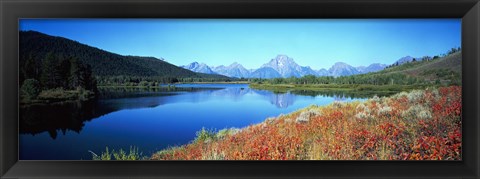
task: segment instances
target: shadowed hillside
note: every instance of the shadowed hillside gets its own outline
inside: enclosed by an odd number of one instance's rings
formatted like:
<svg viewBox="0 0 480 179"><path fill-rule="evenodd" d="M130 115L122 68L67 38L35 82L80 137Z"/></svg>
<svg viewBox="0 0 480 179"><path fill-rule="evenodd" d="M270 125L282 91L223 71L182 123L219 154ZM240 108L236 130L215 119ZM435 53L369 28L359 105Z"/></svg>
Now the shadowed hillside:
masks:
<svg viewBox="0 0 480 179"><path fill-rule="evenodd" d="M66 38L50 36L36 31L22 31L19 33L20 45L20 66L24 66L25 62L29 58L33 58L37 61L41 61L49 52L57 56L68 57L75 57L85 64L91 66L93 73L97 76L159 76L166 77L189 78L229 78L221 75L216 75L197 73L181 68L159 59L152 57L124 56L86 45L80 43Z"/></svg>

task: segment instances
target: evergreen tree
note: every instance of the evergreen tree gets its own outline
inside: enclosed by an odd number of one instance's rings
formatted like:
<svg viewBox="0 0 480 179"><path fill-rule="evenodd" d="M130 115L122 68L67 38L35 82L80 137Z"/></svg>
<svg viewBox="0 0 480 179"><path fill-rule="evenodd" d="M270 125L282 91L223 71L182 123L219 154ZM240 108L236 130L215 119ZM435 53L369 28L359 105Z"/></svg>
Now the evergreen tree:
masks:
<svg viewBox="0 0 480 179"><path fill-rule="evenodd" d="M64 59L62 56L59 60L60 62L58 72L59 70L60 76L59 87L63 87L65 89L69 89L69 83L70 65L71 67L70 60L68 59Z"/></svg>
<svg viewBox="0 0 480 179"><path fill-rule="evenodd" d="M48 89L52 89L61 86L61 82L62 78L59 68L60 69L59 61L51 52L46 55L42 62L42 73L40 79L41 84L43 88Z"/></svg>
<svg viewBox="0 0 480 179"><path fill-rule="evenodd" d="M70 58L69 60L70 64L70 68L68 80L69 84L68 82L69 89L75 89L79 86L81 86L82 80L80 74L81 68L79 63L77 59L75 58Z"/></svg>
<svg viewBox="0 0 480 179"><path fill-rule="evenodd" d="M37 78L39 74L37 71L37 64L35 60L32 56L31 54L29 55L28 55L26 60L25 63L24 67L22 71L26 79Z"/></svg>
<svg viewBox="0 0 480 179"><path fill-rule="evenodd" d="M23 84L20 89L21 94L24 98L29 99L29 100L34 99L38 96L40 92L40 88L39 83L37 80L33 79L28 79L24 81Z"/></svg>

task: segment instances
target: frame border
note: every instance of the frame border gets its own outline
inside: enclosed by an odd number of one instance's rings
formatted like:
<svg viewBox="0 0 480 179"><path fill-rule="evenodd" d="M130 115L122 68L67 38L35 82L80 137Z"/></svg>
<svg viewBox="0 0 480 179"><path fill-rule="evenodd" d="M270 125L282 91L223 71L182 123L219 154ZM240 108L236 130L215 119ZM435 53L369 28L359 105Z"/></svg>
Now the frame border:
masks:
<svg viewBox="0 0 480 179"><path fill-rule="evenodd" d="M1 38L0 58L0 178L103 178L107 177L180 178L323 178L383 178L387 177L404 178L480 178L480 125L479 120L480 78L480 4L479 0L319 0L204 0L200 1L190 0L145 0L141 1L127 0L70 0L66 1L56 0L0 0ZM462 37L463 119L462 124L463 132L462 161L444 162L430 161L295 161L141 161L18 161L18 122L17 118L18 106L18 87L17 82L18 68L18 22L19 18L289 18L293 19L300 18L462 18Z"/></svg>

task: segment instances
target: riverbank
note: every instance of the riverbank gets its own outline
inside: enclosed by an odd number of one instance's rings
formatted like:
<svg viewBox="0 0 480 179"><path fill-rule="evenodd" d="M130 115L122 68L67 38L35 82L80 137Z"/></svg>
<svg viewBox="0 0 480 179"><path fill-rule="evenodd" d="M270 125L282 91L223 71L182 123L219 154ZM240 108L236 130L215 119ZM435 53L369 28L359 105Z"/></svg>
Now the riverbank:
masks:
<svg viewBox="0 0 480 179"><path fill-rule="evenodd" d="M49 104L67 102L71 102L80 100L81 101L85 101L90 99L95 98L95 94L93 91L81 89L73 90L66 90L59 88L57 89L44 90L40 92L39 92L38 96L32 99L28 99L24 97L21 97L20 104L20 106L24 107L24 106L40 104Z"/></svg>
<svg viewBox="0 0 480 179"><path fill-rule="evenodd" d="M452 86L435 89L416 90L398 93L389 97L374 97L363 102L337 102L324 106L311 106L289 114L266 119L264 122L240 129L230 129L217 132L203 129L197 133L197 138L188 144L160 151L152 155L150 159L155 160L461 160L462 135L461 130L461 86Z"/></svg>
<svg viewBox="0 0 480 179"><path fill-rule="evenodd" d="M297 90L320 91L336 91L355 92L353 91L362 92L388 92L395 93L403 91L409 91L415 89L424 89L428 86L424 85L375 85L361 84L363 85L355 84L268 84L250 83L249 86L254 89L259 89L275 91L284 92L291 90ZM432 87L432 85L428 85Z"/></svg>
<svg viewBox="0 0 480 179"><path fill-rule="evenodd" d="M231 81L229 82L179 82L174 84L248 84L251 82L247 81Z"/></svg>
<svg viewBox="0 0 480 179"><path fill-rule="evenodd" d="M183 83L183 82L169 84L159 85L117 85L99 85L98 88L140 88L145 89L152 88L150 89L169 88L173 88L177 86L175 85L188 84L249 84L249 82L247 81L235 81L233 82L187 82Z"/></svg>
<svg viewBox="0 0 480 179"><path fill-rule="evenodd" d="M162 86L159 84L156 85L148 83L133 85L129 84L121 85L98 85L99 88L118 88L122 87L129 88L161 88L165 87L172 86L172 87L178 84L248 84L251 82L245 81L233 81L229 82L180 82L168 84L162 84L168 86Z"/></svg>

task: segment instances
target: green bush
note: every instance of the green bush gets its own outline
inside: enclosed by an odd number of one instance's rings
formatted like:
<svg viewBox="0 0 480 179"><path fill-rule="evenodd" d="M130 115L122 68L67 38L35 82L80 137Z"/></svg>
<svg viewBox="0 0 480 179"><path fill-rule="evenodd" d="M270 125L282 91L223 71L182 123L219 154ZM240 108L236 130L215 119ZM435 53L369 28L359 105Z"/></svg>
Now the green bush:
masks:
<svg viewBox="0 0 480 179"><path fill-rule="evenodd" d="M216 134L215 130L205 129L203 126L201 130L196 132L196 137L194 141L195 143L202 142L208 142L216 139Z"/></svg>
<svg viewBox="0 0 480 179"><path fill-rule="evenodd" d="M147 81L141 81L138 85L138 86L142 86L146 87L149 86L149 82Z"/></svg>
<svg viewBox="0 0 480 179"><path fill-rule="evenodd" d="M25 98L29 100L37 98L37 97L40 93L40 89L39 85L40 85L39 81L38 81L34 79L26 79L21 87L21 95Z"/></svg>
<svg viewBox="0 0 480 179"><path fill-rule="evenodd" d="M78 94L78 99L83 100L87 100L94 95L94 92L93 92L89 90L85 90L84 88L79 87L78 86L76 90Z"/></svg>

